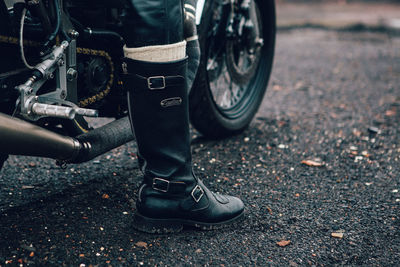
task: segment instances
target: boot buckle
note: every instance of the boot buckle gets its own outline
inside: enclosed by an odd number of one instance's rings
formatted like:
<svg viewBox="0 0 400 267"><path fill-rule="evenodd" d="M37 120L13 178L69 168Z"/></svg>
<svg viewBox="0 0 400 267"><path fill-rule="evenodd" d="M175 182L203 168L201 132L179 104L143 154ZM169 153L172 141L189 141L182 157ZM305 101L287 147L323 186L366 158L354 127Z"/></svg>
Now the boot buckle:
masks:
<svg viewBox="0 0 400 267"><path fill-rule="evenodd" d="M148 77L147 80L148 89L153 90L158 90L165 89L166 85L166 83L165 76L151 76L153 77Z"/></svg>
<svg viewBox="0 0 400 267"><path fill-rule="evenodd" d="M153 181L152 185L152 189L165 193L167 193L169 191L170 181L160 178L154 178Z"/></svg>
<svg viewBox="0 0 400 267"><path fill-rule="evenodd" d="M192 189L191 195L195 202L198 203L200 201L204 194L204 190L198 185L196 185L193 190Z"/></svg>

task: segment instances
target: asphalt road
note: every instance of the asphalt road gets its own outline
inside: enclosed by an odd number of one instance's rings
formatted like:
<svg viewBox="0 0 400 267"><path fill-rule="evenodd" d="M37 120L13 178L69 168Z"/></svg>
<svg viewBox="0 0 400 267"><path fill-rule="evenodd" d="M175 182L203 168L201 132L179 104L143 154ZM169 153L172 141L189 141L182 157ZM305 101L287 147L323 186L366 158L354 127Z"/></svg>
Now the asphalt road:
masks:
<svg viewBox="0 0 400 267"><path fill-rule="evenodd" d="M400 37L379 33L296 30L279 33L274 69L268 91L259 113L249 128L243 134L221 141L211 141L198 138L193 141L194 168L199 175L213 190L238 195L244 200L247 208L246 220L236 227L219 231L201 232L189 228L176 235L148 235L134 231L131 226L134 197L140 180L135 158L134 144L129 144L86 164L69 166L64 170L57 167L52 160L12 157L6 164L0 179L0 266L11 264L94 266L119 265L183 266L192 265L233 266L326 266L339 265L392 266L400 264L400 179L400 87Z"/></svg>

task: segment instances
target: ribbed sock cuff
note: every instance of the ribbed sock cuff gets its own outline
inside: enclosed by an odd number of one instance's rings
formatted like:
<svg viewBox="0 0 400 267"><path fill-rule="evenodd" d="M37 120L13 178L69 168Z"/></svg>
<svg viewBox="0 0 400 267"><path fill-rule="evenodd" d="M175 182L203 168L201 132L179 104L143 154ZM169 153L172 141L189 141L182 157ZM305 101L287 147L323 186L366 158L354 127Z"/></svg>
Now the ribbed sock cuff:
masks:
<svg viewBox="0 0 400 267"><path fill-rule="evenodd" d="M186 57L186 41L182 41L177 43L165 45L159 45L142 47L134 48L129 48L125 46L123 47L125 57L136 60L146 61L153 62L167 62L174 61L182 59Z"/></svg>

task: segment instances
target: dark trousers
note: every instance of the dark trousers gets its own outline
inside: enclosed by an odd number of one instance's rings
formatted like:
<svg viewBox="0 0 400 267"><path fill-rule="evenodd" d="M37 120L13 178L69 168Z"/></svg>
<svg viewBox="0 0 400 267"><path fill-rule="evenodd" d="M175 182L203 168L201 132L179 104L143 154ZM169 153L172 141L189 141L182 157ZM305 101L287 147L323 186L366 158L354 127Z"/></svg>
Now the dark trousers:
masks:
<svg viewBox="0 0 400 267"><path fill-rule="evenodd" d="M173 44L183 40L183 23L184 19L183 14L183 4L182 0L127 0L128 12L122 19L123 27L123 36L126 42L126 46L130 48L154 45Z"/></svg>

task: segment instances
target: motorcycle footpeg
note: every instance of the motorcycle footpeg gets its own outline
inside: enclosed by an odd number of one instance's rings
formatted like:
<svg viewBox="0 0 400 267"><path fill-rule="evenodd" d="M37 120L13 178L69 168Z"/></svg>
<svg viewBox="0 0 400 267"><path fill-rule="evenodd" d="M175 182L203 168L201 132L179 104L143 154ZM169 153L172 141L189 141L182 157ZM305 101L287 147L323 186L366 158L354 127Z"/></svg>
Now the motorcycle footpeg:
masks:
<svg viewBox="0 0 400 267"><path fill-rule="evenodd" d="M40 116L52 117L63 118L73 120L77 114L78 115L90 117L98 117L98 111L93 109L88 109L76 107L68 107L64 106L54 105L39 103L34 103L31 107L31 111L33 115Z"/></svg>

